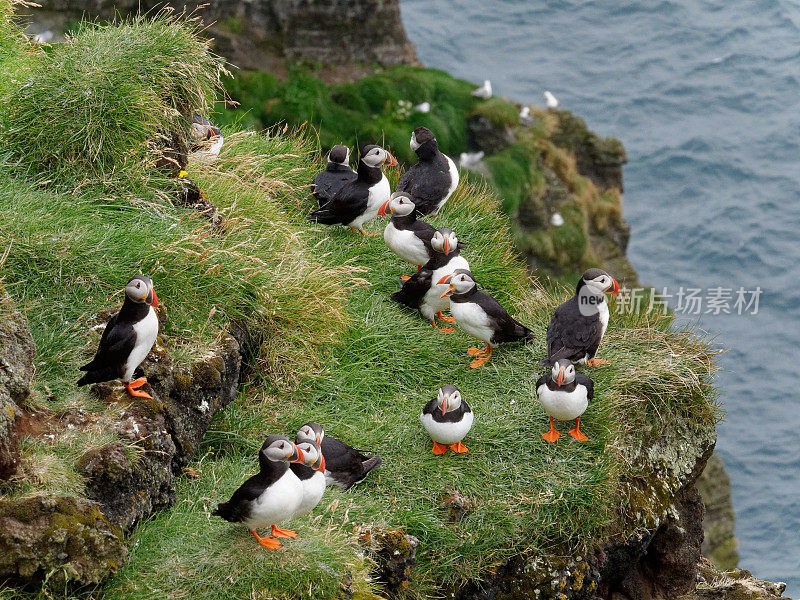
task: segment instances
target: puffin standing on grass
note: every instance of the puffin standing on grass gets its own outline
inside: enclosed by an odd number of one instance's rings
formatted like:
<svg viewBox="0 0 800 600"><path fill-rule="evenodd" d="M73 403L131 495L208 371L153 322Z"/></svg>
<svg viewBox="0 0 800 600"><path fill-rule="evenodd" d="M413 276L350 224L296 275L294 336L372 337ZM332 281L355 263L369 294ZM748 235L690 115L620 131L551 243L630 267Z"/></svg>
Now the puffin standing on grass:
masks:
<svg viewBox="0 0 800 600"><path fill-rule="evenodd" d="M234 493L229 501L221 503L211 514L230 522L243 523L251 532L262 546L271 549L281 548L281 544L276 538L296 538L296 532L279 529L277 523L291 518L300 507L304 496L303 485L287 464L304 462L304 457L295 444L283 435L270 435L263 444L259 454L260 471L242 484ZM267 537L260 537L256 530L271 525L271 534Z"/></svg>
<svg viewBox="0 0 800 600"><path fill-rule="evenodd" d="M291 463L290 468L300 481L303 489L302 501L292 517L300 517L306 515L317 506L323 496L326 485L325 474L325 462L321 448L316 441L298 439L297 438L295 444L304 460L304 463Z"/></svg>
<svg viewBox="0 0 800 600"><path fill-rule="evenodd" d="M418 310L428 321L442 333L449 333L455 330L451 327L439 328L435 320L437 316L443 321L452 322L454 318L443 316L442 311L450 308L450 301L446 294L447 286L443 284L444 279L458 269L469 270L469 264L460 254L459 242L454 231L444 228L436 231L431 240L433 255L424 267L405 281L401 289L390 296L392 300Z"/></svg>
<svg viewBox="0 0 800 600"><path fill-rule="evenodd" d="M577 284L575 295L563 303L555 310L548 327L546 336L547 348L547 356L541 363L552 365L559 359L564 358L574 363L584 362L589 366L595 366L606 363L606 360L594 358L608 326L609 318L609 310L605 294L617 294L620 288L618 283L606 272L597 268L590 268L582 275Z"/></svg>
<svg viewBox="0 0 800 600"><path fill-rule="evenodd" d="M360 451L355 449L335 438L325 434L323 429L318 423L310 422L305 425L297 432L297 441L313 441L321 447L324 463L325 478L327 485L339 487L346 490L359 483L372 471L381 466L381 458L377 455L367 455Z"/></svg>
<svg viewBox="0 0 800 600"><path fill-rule="evenodd" d="M318 200L320 207L333 198L336 194L344 185L353 181L358 177L357 173L349 165L349 147L342 145L335 145L331 150L328 156L326 168L317 175L314 180L313 196Z"/></svg>
<svg viewBox="0 0 800 600"><path fill-rule="evenodd" d="M448 447L456 453L468 453L468 448L463 445L462 441L473 426L474 415L466 401L462 400L460 393L455 386L448 384L440 388L437 397L428 402L423 409L419 419L434 442L432 454L443 454L447 451Z"/></svg>
<svg viewBox="0 0 800 600"><path fill-rule="evenodd" d="M456 188L459 182L459 172L457 167L451 159L439 151L436 139L431 131L424 127L417 127L411 135L410 147L418 156L419 162L408 170L400 179L397 185L397 191L407 192L414 202L419 213L435 217Z"/></svg>
<svg viewBox="0 0 800 600"><path fill-rule="evenodd" d="M550 373L542 375L536 383L537 396L550 418L550 430L541 436L549 443L555 442L561 435L554 427L553 420L568 421L576 419L575 427L568 433L575 439L579 441L589 440L579 429L580 416L585 412L589 401L593 400L593 391L594 383L589 377L576 372L574 364L567 359L562 358L555 361Z"/></svg>
<svg viewBox="0 0 800 600"><path fill-rule="evenodd" d="M125 288L125 299L119 312L111 317L105 327L96 353L93 360L79 369L87 373L77 382L78 386L108 381L116 379L122 379L124 387L131 396L151 399L149 394L138 389L147 383L145 376L132 381L135 371L147 356L155 342L159 331L159 323L154 308L158 306L158 300L151 279L142 275L137 275L129 280Z"/></svg>
<svg viewBox="0 0 800 600"><path fill-rule="evenodd" d="M431 240L436 231L435 227L426 222L417 219L418 212L415 204L409 193L396 191L391 196L389 200L380 207L378 215L383 217L391 213L391 218L384 230L383 237L389 249L402 259L420 268L428 262L432 255Z"/></svg>
<svg viewBox="0 0 800 600"><path fill-rule="evenodd" d="M333 198L308 216L308 220L327 225L341 224L349 226L354 231L358 231L365 235L378 235L377 233L367 234L362 227L364 223L375 218L381 205L389 199L391 192L389 182L381 170L382 165L394 166L398 163L387 150L375 145L369 145L363 148L356 179L346 184L335 194Z"/></svg>
<svg viewBox="0 0 800 600"><path fill-rule="evenodd" d="M528 328L512 318L496 299L487 293L479 290L470 271L466 269L458 269L454 273L439 280L439 284L449 284L449 287L442 296L451 298L450 311L459 327L471 335L486 342L486 349L482 351L471 346L468 350L468 355L476 357L469 366L475 369L487 362L491 356L493 348L502 343L534 341L534 333Z"/></svg>

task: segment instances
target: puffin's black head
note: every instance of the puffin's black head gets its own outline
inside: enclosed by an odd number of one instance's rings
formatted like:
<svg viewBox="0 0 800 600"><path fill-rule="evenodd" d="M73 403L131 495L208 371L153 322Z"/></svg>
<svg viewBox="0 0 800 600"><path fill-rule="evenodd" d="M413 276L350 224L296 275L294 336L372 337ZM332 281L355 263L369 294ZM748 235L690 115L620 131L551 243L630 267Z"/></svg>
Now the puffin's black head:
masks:
<svg viewBox="0 0 800 600"><path fill-rule="evenodd" d="M390 166L394 166L398 164L394 157L387 151L381 147L376 145L366 145L361 152L361 161L370 167L379 167L385 165Z"/></svg>
<svg viewBox="0 0 800 600"><path fill-rule="evenodd" d="M435 232L431 239L431 247L436 251L448 255L458 247L458 239L455 232L447 228L442 228Z"/></svg>
<svg viewBox="0 0 800 600"><path fill-rule="evenodd" d="M476 287L476 283L472 274L469 270L463 269L456 269L453 273L440 279L436 284L449 284L449 288L446 292L442 294L442 298L450 296L454 294L464 294Z"/></svg>
<svg viewBox="0 0 800 600"><path fill-rule="evenodd" d="M454 385L446 384L439 389L437 399L437 406L441 411L443 415L450 411L457 410L461 405L461 398L460 393Z"/></svg>
<svg viewBox="0 0 800 600"><path fill-rule="evenodd" d="M310 422L301 427L296 436L296 443L300 443L302 441L312 441L321 444L325 434L323 428L318 424L314 422Z"/></svg>
<svg viewBox="0 0 800 600"><path fill-rule="evenodd" d="M298 449L304 457L304 464L316 471L320 471L324 473L325 467L325 462L320 445L314 441L307 440L297 443Z"/></svg>
<svg viewBox="0 0 800 600"><path fill-rule="evenodd" d="M594 294L600 296L605 293L616 294L619 292L619 285L608 273L601 269L597 268L589 268L580 278L576 287L576 295L580 293L581 288L585 286Z"/></svg>
<svg viewBox="0 0 800 600"><path fill-rule="evenodd" d="M274 462L294 462L299 463L304 462L304 457L297 447L288 437L281 435L273 434L266 439L261 448L259 455L260 460L265 459Z"/></svg>
<svg viewBox="0 0 800 600"><path fill-rule="evenodd" d="M126 285L125 290L126 296L135 303L145 303L154 307L158 307L158 301L156 293L154 289L152 281L149 277L142 275L138 275L131 278Z"/></svg>
<svg viewBox="0 0 800 600"><path fill-rule="evenodd" d="M415 151L424 144L432 140L435 141L435 136L428 128L420 126L416 128L412 133L410 144L411 149Z"/></svg>
<svg viewBox="0 0 800 600"><path fill-rule="evenodd" d="M403 216L409 215L415 210L416 206L412 198L407 192L401 191L396 191L391 195L390 199L379 208L378 215L384 217L388 213L392 215Z"/></svg>
<svg viewBox="0 0 800 600"><path fill-rule="evenodd" d="M576 372L574 364L569 359L558 359L554 364L551 371L551 378L558 386L567 385L571 383L575 380Z"/></svg>
<svg viewBox="0 0 800 600"><path fill-rule="evenodd" d="M329 153L328 157L328 161L340 164L347 165L349 161L349 147L342 145L335 145Z"/></svg>

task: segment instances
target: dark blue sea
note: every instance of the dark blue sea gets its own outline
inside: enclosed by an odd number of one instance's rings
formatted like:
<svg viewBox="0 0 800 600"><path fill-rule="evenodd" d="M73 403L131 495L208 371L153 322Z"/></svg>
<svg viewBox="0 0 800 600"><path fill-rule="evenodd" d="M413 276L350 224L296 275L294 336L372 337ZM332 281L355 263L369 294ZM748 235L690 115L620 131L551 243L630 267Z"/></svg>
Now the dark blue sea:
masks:
<svg viewBox="0 0 800 600"><path fill-rule="evenodd" d="M583 117L594 131L622 139L630 159L625 169L625 215L633 230L628 254L644 283L674 295L671 301L675 307L681 290L703 289L700 326L729 350L722 357L718 383L727 418L719 427L718 448L731 475L741 565L763 578L788 582L787 597L800 596L800 281L800 3L787 0L701 0L622 2L615 0L569 0L540 2L525 0L401 0L405 28L424 64L476 82L491 79L495 93L520 101L544 104L542 92L549 89L564 107ZM762 289L757 314L737 314L735 300L740 287L746 292ZM722 307L730 289L729 315L705 301L715 288Z"/></svg>

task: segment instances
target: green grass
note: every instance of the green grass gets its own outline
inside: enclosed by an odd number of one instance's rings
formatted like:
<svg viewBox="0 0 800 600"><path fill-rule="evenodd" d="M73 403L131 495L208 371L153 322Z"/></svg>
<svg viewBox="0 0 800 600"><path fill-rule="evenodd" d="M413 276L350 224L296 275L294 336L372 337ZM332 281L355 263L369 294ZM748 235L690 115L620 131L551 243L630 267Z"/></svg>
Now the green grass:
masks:
<svg viewBox="0 0 800 600"><path fill-rule="evenodd" d="M704 424L715 420L710 355L705 343L688 332L674 330L668 317L614 314L601 353L612 365L591 371L596 395L581 424L590 441L580 444L566 436L551 446L540 440L548 421L533 397L549 314L571 292L550 282L546 288L531 280L515 252L507 218L487 186L463 182L435 223L452 227L469 246L465 253L480 284L537 333L537 343L500 349L485 367L472 371L465 350L475 342L463 333L441 334L415 313L389 301L407 267L388 251L380 237L361 238L345 229L309 225L305 219L314 204L307 187L319 167L316 142L300 130L262 134L226 132L226 145L217 163L190 167L190 173L225 217L225 232L215 232L197 215L168 201L176 184L147 170L122 169L80 152L69 170L35 159L26 146L14 146L12 160L0 163L0 228L6 236L0 247L0 279L29 319L39 352L33 404L53 416L78 407L90 414L89 423L74 430L59 428L52 439L37 434L23 440L24 477L0 490L9 497L39 493L83 493L73 463L84 450L107 441L116 413L73 385L91 342L86 328L98 310L119 306L123 284L135 272L151 274L167 316L163 332L167 351L185 360L210 348L230 320L254 321L268 333L254 378L215 420L192 466L197 478L181 478L176 505L149 518L130 536L130 561L113 579L89 592L97 600L144 598L328 598L342 595L340 584L347 579L362 597L375 589L358 535L375 526L398 528L421 539L409 597L425 598L479 576L519 552L570 554L603 539L627 536L629 447L645 427L666 431L678 419ZM384 467L352 492L330 491L312 515L293 524L301 535L276 553L263 550L243 528L209 516L256 467L255 452L268 432L292 433L307 420L318 420L330 434L383 456ZM417 415L443 383L455 383L477 414L466 455L434 457ZM441 497L455 490L471 499L475 507L457 523L448 523ZM567 177L576 165L549 147L549 168ZM394 83L378 77L368 82L376 99L396 93ZM136 139L120 137L122 154L140 148ZM103 28L89 32L97 47L106 48ZM81 87L81 72L64 85ZM43 597L64 597L45 586ZM575 180L570 193L587 193ZM34 114L27 104L17 114Z"/></svg>

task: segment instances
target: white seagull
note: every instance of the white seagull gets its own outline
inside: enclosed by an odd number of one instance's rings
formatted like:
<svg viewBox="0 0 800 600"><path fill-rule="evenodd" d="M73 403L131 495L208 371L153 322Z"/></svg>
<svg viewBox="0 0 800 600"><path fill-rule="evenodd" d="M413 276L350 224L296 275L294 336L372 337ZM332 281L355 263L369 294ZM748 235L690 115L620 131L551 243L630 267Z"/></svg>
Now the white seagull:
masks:
<svg viewBox="0 0 800 600"><path fill-rule="evenodd" d="M533 123L534 120L530 113L530 108L527 104L521 108L519 115L520 122L523 126L527 126Z"/></svg>
<svg viewBox="0 0 800 600"><path fill-rule="evenodd" d="M460 166L468 169L477 166L484 157L484 152L482 151L472 153L462 152L459 159Z"/></svg>
<svg viewBox="0 0 800 600"><path fill-rule="evenodd" d="M431 106L429 102L426 101L419 104L418 104L413 107L416 112L423 113L429 113L431 109Z"/></svg>
<svg viewBox="0 0 800 600"><path fill-rule="evenodd" d="M472 95L484 99L488 99L492 97L492 88L490 80L485 80L482 86L476 89L471 92Z"/></svg>
<svg viewBox="0 0 800 600"><path fill-rule="evenodd" d="M559 103L556 98L550 91L546 90L543 95L546 100L546 105L548 109L554 109L558 107Z"/></svg>

